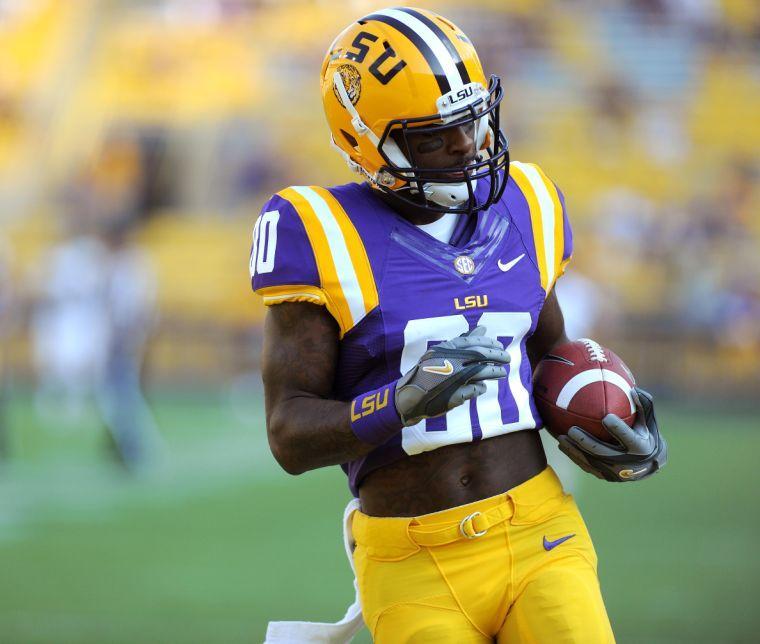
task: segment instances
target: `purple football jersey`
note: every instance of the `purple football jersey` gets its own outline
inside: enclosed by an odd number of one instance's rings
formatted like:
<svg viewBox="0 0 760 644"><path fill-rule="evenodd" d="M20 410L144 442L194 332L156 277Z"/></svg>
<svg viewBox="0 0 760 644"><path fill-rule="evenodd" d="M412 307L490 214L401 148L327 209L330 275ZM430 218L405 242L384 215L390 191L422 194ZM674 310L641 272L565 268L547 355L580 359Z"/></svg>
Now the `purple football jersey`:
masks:
<svg viewBox="0 0 760 644"><path fill-rule="evenodd" d="M502 199L485 211L460 218L449 243L443 243L407 221L387 205L368 184L348 184L332 188L292 187L278 193L265 205L255 227L250 266L253 288L270 305L285 301L307 301L325 305L339 324L341 337L334 398L346 401L394 380L412 368L430 346L484 325L487 335L498 338L511 353L507 379L487 382L487 392L440 417L426 419L406 429L362 458L343 465L355 496L363 478L371 471L395 461L449 444L479 441L511 432L541 427L532 396L532 374L525 343L535 329L544 300L572 254L572 237L561 193L536 165L512 162L509 181ZM489 189L482 183L477 191Z"/></svg>

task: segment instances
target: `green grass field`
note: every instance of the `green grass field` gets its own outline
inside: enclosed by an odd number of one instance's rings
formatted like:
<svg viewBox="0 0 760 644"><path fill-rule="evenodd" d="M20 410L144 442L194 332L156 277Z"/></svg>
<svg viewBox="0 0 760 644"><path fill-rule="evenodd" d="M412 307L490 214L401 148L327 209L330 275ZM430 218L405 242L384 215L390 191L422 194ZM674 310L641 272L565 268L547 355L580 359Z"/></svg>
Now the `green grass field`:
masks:
<svg viewBox="0 0 760 644"><path fill-rule="evenodd" d="M14 395L6 413L12 457L0 472L0 643L261 642L268 618L338 620L352 597L349 570L342 551L338 522L348 494L343 475L337 468L293 478L279 471L267 449L259 400L246 403L213 393L155 395L151 401L167 444L161 465L134 480L102 460L102 436L92 415L76 421L38 419L26 394ZM760 578L757 454L760 450L756 419L749 413L718 411L706 413L663 406L659 417L671 443L670 466L650 482L621 486L604 484L581 473L577 496L598 549L603 590L619 643L752 642L760 637L760 614L757 608ZM357 641L369 642L365 632Z"/></svg>

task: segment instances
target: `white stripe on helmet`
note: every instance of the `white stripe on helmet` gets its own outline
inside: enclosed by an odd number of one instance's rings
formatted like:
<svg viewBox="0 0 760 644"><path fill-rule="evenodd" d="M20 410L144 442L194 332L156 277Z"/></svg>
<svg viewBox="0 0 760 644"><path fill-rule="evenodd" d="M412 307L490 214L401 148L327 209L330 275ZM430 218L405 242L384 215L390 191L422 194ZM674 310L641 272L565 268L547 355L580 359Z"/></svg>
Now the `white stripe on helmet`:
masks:
<svg viewBox="0 0 760 644"><path fill-rule="evenodd" d="M383 15L394 19L405 24L422 38L429 47L440 63L446 75L448 81L452 89L460 89L463 85L462 79L456 65L456 62L451 54L435 33L423 22L414 16L395 9L387 9L375 12L375 15Z"/></svg>

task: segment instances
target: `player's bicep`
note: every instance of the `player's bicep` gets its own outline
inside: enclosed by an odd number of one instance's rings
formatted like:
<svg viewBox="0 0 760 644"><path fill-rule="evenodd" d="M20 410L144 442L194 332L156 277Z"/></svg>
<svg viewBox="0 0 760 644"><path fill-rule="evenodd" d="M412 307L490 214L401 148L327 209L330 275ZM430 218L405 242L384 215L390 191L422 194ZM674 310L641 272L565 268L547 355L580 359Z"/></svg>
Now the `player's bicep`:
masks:
<svg viewBox="0 0 760 644"><path fill-rule="evenodd" d="M262 358L262 372L268 418L275 407L286 404L294 397L329 397L332 391L338 355L339 333L336 322L323 306L298 302L285 302L270 307L265 318Z"/></svg>
<svg viewBox="0 0 760 644"><path fill-rule="evenodd" d="M553 288L543 305L535 331L527 342L527 350L530 361L534 368L543 357L555 346L569 341L565 330L564 317L555 291Z"/></svg>

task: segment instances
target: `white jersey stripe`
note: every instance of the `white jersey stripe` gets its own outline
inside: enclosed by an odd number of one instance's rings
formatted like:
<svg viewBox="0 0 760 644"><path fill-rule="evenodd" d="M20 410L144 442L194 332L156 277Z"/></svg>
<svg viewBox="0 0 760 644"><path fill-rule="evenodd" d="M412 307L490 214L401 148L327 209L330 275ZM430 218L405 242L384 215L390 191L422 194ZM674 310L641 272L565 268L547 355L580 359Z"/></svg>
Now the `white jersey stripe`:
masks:
<svg viewBox="0 0 760 644"><path fill-rule="evenodd" d="M253 279L255 275L255 270L257 258L258 242L258 238L261 221L261 216L259 216L256 221L253 231L252 244L252 251L251 249L249 268L250 278Z"/></svg>
<svg viewBox="0 0 760 644"><path fill-rule="evenodd" d="M519 167L524 173L534 190L540 207L543 233L543 237L547 277L546 275L547 290L554 282L557 264L555 254L555 234L556 216L554 203L538 171L531 164L519 163Z"/></svg>
<svg viewBox="0 0 760 644"><path fill-rule="evenodd" d="M405 24L422 38L429 47L440 63L445 73L452 90L462 88L463 84L461 76L456 66L456 62L451 54L435 33L423 22L414 16L395 9L388 9L375 12L375 15L383 15L396 20Z"/></svg>
<svg viewBox="0 0 760 644"><path fill-rule="evenodd" d="M326 236L341 288L346 299L352 319L351 324L348 328L355 326L366 314L363 296L357 275L349 254L345 239L339 225L331 211L328 203L311 188L303 186L294 186L293 189L305 199L313 209Z"/></svg>

